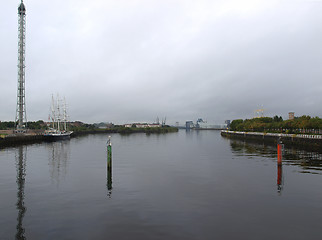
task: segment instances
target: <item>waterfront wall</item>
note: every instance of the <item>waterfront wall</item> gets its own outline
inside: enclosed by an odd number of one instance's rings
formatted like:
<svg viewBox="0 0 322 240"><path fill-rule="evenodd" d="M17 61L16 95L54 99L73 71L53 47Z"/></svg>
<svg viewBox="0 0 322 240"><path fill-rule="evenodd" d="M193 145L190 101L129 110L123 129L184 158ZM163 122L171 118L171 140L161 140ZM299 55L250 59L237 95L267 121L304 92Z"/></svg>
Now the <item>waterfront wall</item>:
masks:
<svg viewBox="0 0 322 240"><path fill-rule="evenodd" d="M20 134L22 135L16 134L11 134L13 135L9 135L1 137L0 138L0 147L12 146L24 144L41 142L44 140L44 136L39 134Z"/></svg>
<svg viewBox="0 0 322 240"><path fill-rule="evenodd" d="M106 134L111 133L128 134L135 133L158 134L162 134L174 132L178 132L178 129L173 127L165 127L163 128L123 128L101 129L97 129L80 131L76 131L72 133L71 137L75 137L83 135L94 134ZM4 147L13 146L24 144L29 144L41 142L45 141L45 137L43 135L43 131L36 132L36 131L31 132L24 134L0 134L0 148Z"/></svg>
<svg viewBox="0 0 322 240"><path fill-rule="evenodd" d="M232 138L248 140L259 142L259 141L264 142L275 144L280 140L281 140L283 144L287 147L295 147L304 148L310 150L318 151L322 151L322 135L295 134L270 133L256 132L244 132L234 131L222 130L221 135L225 137Z"/></svg>

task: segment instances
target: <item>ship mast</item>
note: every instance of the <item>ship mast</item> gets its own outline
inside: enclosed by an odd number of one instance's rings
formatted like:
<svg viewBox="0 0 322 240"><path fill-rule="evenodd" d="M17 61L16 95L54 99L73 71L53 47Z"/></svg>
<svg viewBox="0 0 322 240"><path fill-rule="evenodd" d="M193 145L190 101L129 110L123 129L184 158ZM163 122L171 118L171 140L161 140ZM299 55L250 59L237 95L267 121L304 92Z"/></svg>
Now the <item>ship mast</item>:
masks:
<svg viewBox="0 0 322 240"><path fill-rule="evenodd" d="M52 127L54 130L55 126L56 118L55 103L54 100L54 96L52 94L52 98L51 111L51 115Z"/></svg>
<svg viewBox="0 0 322 240"><path fill-rule="evenodd" d="M61 126L65 132L66 130L67 132L67 122L68 118L67 111L67 106L65 98L64 96L64 99L60 99L58 93L56 100L52 94L51 112L50 116L52 123L52 129L56 129L59 133L61 130Z"/></svg>
<svg viewBox="0 0 322 240"><path fill-rule="evenodd" d="M67 111L66 100L64 96L63 109L63 115L64 127L64 131L67 131Z"/></svg>
<svg viewBox="0 0 322 240"><path fill-rule="evenodd" d="M26 9L23 0L21 0L21 3L18 8L18 30L19 34L18 37L18 80L17 99L16 118L15 123L16 121L16 127L18 131L22 131L25 127L24 121L26 124L27 120L26 117L25 94L25 43L26 21Z"/></svg>
<svg viewBox="0 0 322 240"><path fill-rule="evenodd" d="M59 97L57 94L57 116L56 114L57 120L57 129L59 133L60 131L60 123L61 117L60 108Z"/></svg>

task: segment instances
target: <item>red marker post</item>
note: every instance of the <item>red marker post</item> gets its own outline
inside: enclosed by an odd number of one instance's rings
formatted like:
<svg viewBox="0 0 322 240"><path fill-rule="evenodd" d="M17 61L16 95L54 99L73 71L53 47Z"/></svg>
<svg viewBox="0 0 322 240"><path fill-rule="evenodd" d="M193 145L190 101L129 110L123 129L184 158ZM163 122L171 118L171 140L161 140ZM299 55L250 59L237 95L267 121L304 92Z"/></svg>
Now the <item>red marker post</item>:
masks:
<svg viewBox="0 0 322 240"><path fill-rule="evenodd" d="M282 165L282 144L280 140L280 138L277 145L277 153L278 165Z"/></svg>
<svg viewBox="0 0 322 240"><path fill-rule="evenodd" d="M277 151L278 165L282 165L282 146L283 145L279 144L277 146Z"/></svg>
<svg viewBox="0 0 322 240"><path fill-rule="evenodd" d="M282 159L283 147L280 137L277 144L277 161L278 159L277 164L278 162L277 166L278 170L277 168L277 180L278 192L281 192L282 188Z"/></svg>

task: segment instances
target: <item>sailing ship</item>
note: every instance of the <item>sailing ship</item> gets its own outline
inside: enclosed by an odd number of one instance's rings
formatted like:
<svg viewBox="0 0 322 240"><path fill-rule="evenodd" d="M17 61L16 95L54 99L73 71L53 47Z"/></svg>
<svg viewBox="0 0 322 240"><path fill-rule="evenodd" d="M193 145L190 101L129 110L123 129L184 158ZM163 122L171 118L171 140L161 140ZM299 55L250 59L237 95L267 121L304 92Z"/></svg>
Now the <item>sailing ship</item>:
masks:
<svg viewBox="0 0 322 240"><path fill-rule="evenodd" d="M49 116L49 120L51 120L51 126L49 129L44 132L44 136L45 140L49 141L53 141L66 139L70 139L70 135L74 132L67 130L67 115L66 102L64 98L63 107L62 111L61 109L61 101L57 95L56 103L54 97L52 96L51 112Z"/></svg>

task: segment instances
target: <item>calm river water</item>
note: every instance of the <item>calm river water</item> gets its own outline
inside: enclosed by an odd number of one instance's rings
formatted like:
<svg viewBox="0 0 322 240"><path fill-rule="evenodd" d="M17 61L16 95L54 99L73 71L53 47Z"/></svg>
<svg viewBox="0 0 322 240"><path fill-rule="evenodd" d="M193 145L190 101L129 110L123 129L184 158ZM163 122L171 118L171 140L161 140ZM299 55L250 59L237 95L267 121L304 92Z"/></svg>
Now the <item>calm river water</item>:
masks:
<svg viewBox="0 0 322 240"><path fill-rule="evenodd" d="M112 135L113 155L112 176L108 179L106 168L106 147L107 135L91 135L60 142L37 144L0 150L0 239L165 239L275 239L321 239L322 233L322 155L285 148L282 167L277 166L276 148L230 140L220 136L220 131L195 131L187 132L181 129L179 132L160 135L135 134L124 136L117 134Z"/></svg>

